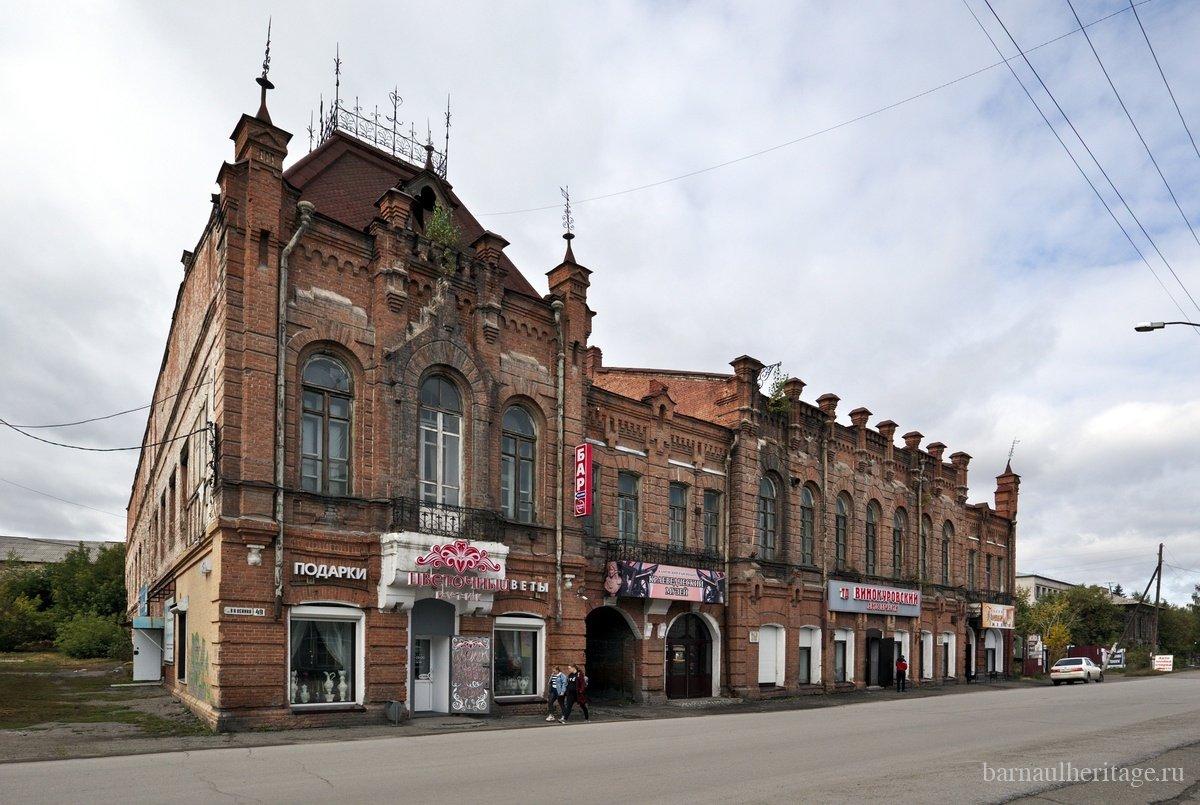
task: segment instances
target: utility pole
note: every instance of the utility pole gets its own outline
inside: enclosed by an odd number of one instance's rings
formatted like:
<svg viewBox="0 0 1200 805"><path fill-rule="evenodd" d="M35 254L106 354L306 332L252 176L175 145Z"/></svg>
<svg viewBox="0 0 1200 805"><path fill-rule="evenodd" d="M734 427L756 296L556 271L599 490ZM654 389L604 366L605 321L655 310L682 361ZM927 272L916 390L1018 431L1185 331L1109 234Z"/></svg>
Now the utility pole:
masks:
<svg viewBox="0 0 1200 805"><path fill-rule="evenodd" d="M1158 545L1158 555L1156 575L1156 584L1155 607L1153 617L1153 654L1159 654L1159 612L1163 554L1163 542Z"/></svg>

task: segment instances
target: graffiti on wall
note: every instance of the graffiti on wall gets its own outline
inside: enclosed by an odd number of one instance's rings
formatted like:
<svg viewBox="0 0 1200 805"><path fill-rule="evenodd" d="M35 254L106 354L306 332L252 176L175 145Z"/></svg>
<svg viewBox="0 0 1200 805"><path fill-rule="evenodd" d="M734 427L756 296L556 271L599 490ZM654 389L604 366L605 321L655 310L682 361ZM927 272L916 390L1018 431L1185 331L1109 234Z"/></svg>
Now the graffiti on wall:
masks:
<svg viewBox="0 0 1200 805"><path fill-rule="evenodd" d="M190 694L201 701L211 703L211 692L208 679L209 660L207 642L197 633L191 633L187 659L186 678Z"/></svg>

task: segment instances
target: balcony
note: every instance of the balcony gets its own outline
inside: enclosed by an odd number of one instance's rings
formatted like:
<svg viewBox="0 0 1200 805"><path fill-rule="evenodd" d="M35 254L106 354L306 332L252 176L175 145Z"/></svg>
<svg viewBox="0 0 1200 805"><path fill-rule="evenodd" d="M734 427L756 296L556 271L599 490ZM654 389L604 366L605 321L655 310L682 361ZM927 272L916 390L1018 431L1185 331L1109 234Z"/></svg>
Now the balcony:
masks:
<svg viewBox="0 0 1200 805"><path fill-rule="evenodd" d="M487 510L433 503L407 498L397 498L392 500L392 518L391 527L395 530L477 541L499 542L501 535L501 521L497 513Z"/></svg>
<svg viewBox="0 0 1200 805"><path fill-rule="evenodd" d="M714 551L701 551L676 548L660 545L624 540L601 541L607 561L634 561L713 570L723 570L723 564L719 555Z"/></svg>

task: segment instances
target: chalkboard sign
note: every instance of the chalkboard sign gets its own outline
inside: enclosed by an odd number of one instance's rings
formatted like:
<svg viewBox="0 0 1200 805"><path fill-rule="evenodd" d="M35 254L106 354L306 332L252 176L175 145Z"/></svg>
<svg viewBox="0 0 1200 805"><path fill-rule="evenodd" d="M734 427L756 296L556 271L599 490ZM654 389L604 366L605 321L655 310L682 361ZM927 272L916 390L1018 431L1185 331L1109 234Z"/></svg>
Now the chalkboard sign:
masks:
<svg viewBox="0 0 1200 805"><path fill-rule="evenodd" d="M492 653L490 637L454 636L451 640L450 701L451 713L489 715L491 705Z"/></svg>

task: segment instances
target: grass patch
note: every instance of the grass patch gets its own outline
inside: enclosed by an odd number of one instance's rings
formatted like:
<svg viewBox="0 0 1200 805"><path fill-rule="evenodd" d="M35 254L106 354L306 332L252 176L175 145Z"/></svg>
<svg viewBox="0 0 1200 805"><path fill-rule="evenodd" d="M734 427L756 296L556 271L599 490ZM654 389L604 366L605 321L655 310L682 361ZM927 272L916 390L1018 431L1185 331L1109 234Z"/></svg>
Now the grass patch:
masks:
<svg viewBox="0 0 1200 805"><path fill-rule="evenodd" d="M199 734L207 732L199 722L189 716L178 719L168 718L136 708L137 699L150 689L113 689L111 684L130 681L129 664L111 660L75 660L50 652L0 653L0 729L17 729L58 724L118 723L136 726L146 736Z"/></svg>

